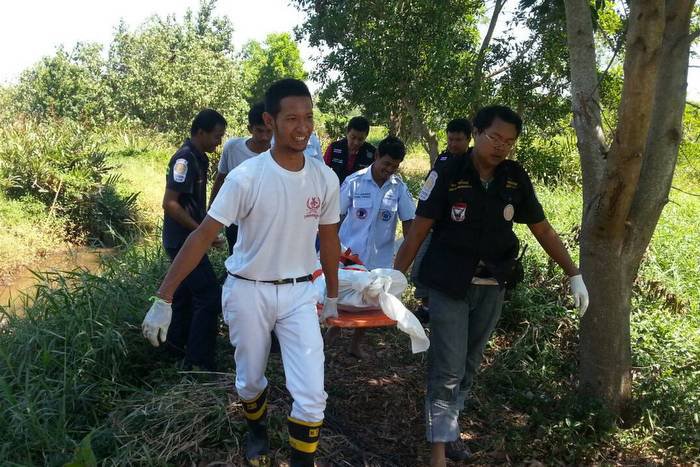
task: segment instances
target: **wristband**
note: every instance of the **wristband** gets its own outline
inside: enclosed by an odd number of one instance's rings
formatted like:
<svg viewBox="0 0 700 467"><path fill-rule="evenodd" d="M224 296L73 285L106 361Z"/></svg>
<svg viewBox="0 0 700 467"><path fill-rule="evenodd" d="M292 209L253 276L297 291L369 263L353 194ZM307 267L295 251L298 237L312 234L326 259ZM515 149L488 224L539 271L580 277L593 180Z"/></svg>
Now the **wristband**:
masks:
<svg viewBox="0 0 700 467"><path fill-rule="evenodd" d="M158 290L153 297L152 295L149 299L150 301L161 300L166 303L172 305L172 297L169 298L169 299L163 296L162 295Z"/></svg>

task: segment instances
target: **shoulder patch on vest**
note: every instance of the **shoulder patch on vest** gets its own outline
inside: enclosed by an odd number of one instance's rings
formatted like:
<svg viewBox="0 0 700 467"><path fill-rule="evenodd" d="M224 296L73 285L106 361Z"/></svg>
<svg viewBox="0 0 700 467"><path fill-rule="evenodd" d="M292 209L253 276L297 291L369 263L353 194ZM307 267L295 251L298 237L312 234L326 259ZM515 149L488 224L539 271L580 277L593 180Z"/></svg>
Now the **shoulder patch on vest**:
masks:
<svg viewBox="0 0 700 467"><path fill-rule="evenodd" d="M187 159L181 158L176 160L173 169L173 178L175 182L181 183L185 181L188 169L188 163Z"/></svg>
<svg viewBox="0 0 700 467"><path fill-rule="evenodd" d="M428 199L434 187L438 177L438 173L434 170L430 172L430 173L426 179L420 191L419 196L419 200L424 201Z"/></svg>

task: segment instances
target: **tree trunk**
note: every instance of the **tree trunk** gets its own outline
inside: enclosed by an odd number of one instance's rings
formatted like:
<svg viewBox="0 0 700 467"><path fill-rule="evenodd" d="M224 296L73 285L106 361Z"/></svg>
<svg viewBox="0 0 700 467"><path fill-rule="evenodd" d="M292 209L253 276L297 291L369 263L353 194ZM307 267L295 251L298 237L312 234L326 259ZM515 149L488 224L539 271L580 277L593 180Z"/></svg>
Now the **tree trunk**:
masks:
<svg viewBox="0 0 700 467"><path fill-rule="evenodd" d="M667 203L682 136L682 123L685 107L690 46L693 40L690 34L690 19L694 5L693 0L667 0L666 5L667 16L652 113L654 119L648 135L639 183L645 189L637 190L630 213L630 222L632 226L627 244L631 258L639 265L652 236L664 207Z"/></svg>
<svg viewBox="0 0 700 467"><path fill-rule="evenodd" d="M590 2L586 0L566 0L565 5L567 28L567 40L571 73L571 94L573 118L573 126L576 132L583 179L583 205L588 206L598 188L603 172L607 150L601 123L601 109L599 93L593 26L590 11Z"/></svg>
<svg viewBox="0 0 700 467"><path fill-rule="evenodd" d="M404 103L407 113L410 118L411 134L418 137L429 156L431 167L434 163L439 153L439 149L437 135L427 126L422 113L418 108L416 104L408 99L404 99Z"/></svg>
<svg viewBox="0 0 700 467"><path fill-rule="evenodd" d="M631 0L624 71L625 78L618 116L618 125L608 157L600 172L596 152L602 154L595 88L590 90L591 73L595 73L595 59L591 57L592 29L580 16L591 16L587 1L566 0L570 57L572 73L572 104L584 179L584 210L581 240L581 266L590 294L589 310L581 324L581 357L580 380L582 393L603 399L611 410L619 413L631 395L630 303L633 283L642 258L667 199L680 142L690 42L689 27L694 0Z"/></svg>
<svg viewBox="0 0 700 467"><path fill-rule="evenodd" d="M439 154L439 147L437 137L434 133L430 132L422 136L423 144L424 149L428 152L430 160L431 168L434 164L436 159Z"/></svg>
<svg viewBox="0 0 700 467"><path fill-rule="evenodd" d="M581 346L580 381L580 389L584 397L593 396L604 401L613 413L619 413L631 395L631 354L629 317L634 275L626 265L627 257L609 254L616 249L614 243L607 239L597 239L586 243L582 256L581 266L589 279L588 284L590 295L589 312L583 317L580 333Z"/></svg>

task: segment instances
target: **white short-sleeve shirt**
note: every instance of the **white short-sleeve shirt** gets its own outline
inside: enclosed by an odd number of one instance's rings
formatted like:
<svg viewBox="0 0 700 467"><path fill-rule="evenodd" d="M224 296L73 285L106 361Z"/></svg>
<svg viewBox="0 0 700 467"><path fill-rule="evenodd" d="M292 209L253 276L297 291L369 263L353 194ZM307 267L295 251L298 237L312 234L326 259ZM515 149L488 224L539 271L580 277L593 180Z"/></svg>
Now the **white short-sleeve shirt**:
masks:
<svg viewBox="0 0 700 467"><path fill-rule="evenodd" d="M305 157L305 164L302 170L295 172L288 171L275 162L269 150L257 157L247 160L228 174L208 213L210 217L227 226L233 223L238 225L238 238L232 253L225 263L228 272L255 280L274 280L304 276L313 272L316 267L315 241L319 225L334 224L339 221L339 184L336 174L320 160Z"/></svg>
<svg viewBox="0 0 700 467"><path fill-rule="evenodd" d="M394 174L380 188L372 178L371 166L353 173L346 178L340 190L340 214L346 216L341 226L339 234L341 242L359 256L368 269L392 267L395 234L398 220L405 221L415 218L415 204L406 185L398 174Z"/></svg>
<svg viewBox="0 0 700 467"><path fill-rule="evenodd" d="M224 145L221 157L218 166L218 172L222 174L227 174L243 162L258 155L258 154L249 149L246 143L250 138L244 137L230 138Z"/></svg>

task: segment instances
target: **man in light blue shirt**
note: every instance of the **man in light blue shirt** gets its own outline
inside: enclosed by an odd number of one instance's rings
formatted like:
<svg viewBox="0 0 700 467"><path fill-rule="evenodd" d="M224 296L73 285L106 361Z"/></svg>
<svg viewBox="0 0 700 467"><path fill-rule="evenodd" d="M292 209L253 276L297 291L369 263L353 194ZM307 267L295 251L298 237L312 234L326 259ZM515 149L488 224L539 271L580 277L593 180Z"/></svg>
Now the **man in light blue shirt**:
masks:
<svg viewBox="0 0 700 467"><path fill-rule="evenodd" d="M340 213L343 218L339 234L342 244L357 254L367 269L392 268L397 221L401 220L404 236L415 216L415 203L400 175L396 173L405 156L406 151L404 143L397 137L389 136L379 143L373 164L348 176L340 188ZM350 353L360 358L364 356L359 344L364 331L358 328L353 336ZM334 338L338 330L329 331L328 340Z"/></svg>

